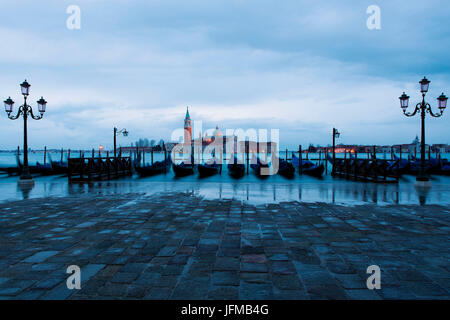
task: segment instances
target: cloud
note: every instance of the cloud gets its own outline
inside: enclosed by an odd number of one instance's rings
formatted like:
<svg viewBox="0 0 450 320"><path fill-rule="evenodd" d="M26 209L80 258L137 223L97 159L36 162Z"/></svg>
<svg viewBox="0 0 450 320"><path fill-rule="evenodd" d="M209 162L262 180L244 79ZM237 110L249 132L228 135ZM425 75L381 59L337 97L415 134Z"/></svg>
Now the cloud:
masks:
<svg viewBox="0 0 450 320"><path fill-rule="evenodd" d="M447 1L411 1L406 5L390 1L380 1L383 28L379 31L370 31L365 27L366 9L374 1L326 3L314 1L196 1L79 1L82 15L82 30L69 32L65 27L67 1L55 1L44 4L32 2L5 4L1 14L0 36L7 45L0 52L0 84L2 96L20 100L18 84L26 77L32 84L31 102L43 95L49 102L44 120L31 124L30 145L37 148L44 144L53 147L76 145L87 147L110 144L112 126L126 127L131 135L127 143L142 137L167 139L173 130L181 127L186 105L191 106L191 116L209 127L280 128L281 143L295 148L298 143L328 144L330 128L339 127L347 143L383 144L409 142L418 131L418 119L406 119L399 108L398 97L405 90L418 101L417 81L426 74L432 81L429 101L435 104L434 98L450 88L450 64L447 55L450 31L445 28ZM21 140L20 123L7 120L5 115L1 131L0 148L14 148ZM448 115L429 123L427 134L431 143L448 142ZM19 14L24 22L18 23Z"/></svg>

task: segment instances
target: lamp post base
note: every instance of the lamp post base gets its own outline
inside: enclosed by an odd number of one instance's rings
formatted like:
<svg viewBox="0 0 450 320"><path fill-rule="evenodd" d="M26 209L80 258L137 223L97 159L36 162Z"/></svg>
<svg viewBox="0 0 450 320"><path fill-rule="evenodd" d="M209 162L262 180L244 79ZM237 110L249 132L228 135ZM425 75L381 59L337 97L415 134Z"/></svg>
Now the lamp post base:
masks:
<svg viewBox="0 0 450 320"><path fill-rule="evenodd" d="M416 187L427 188L431 187L431 183L428 177L417 177L415 183L415 185Z"/></svg>
<svg viewBox="0 0 450 320"><path fill-rule="evenodd" d="M19 179L18 181L18 185L21 187L33 187L35 183L33 179Z"/></svg>
<svg viewBox="0 0 450 320"><path fill-rule="evenodd" d="M29 168L25 167L23 170L22 174L19 179L18 181L18 185L21 187L33 187L34 185L34 181L30 173L29 172Z"/></svg>

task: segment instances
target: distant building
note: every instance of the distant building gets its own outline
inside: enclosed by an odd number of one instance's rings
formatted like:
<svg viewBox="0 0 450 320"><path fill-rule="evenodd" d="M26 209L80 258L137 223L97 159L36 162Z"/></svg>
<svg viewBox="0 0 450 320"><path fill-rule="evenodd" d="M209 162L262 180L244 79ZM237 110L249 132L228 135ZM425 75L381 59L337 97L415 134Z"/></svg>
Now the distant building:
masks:
<svg viewBox="0 0 450 320"><path fill-rule="evenodd" d="M184 121L184 144L191 144L192 136L192 131L191 120L189 112L188 107L187 108L186 113Z"/></svg>
<svg viewBox="0 0 450 320"><path fill-rule="evenodd" d="M222 143L223 153L229 153L244 152L248 146L250 152L262 152L271 153L273 149L274 151L277 150L277 144L273 142L267 142L267 143L252 141L238 141L238 136L234 135L224 136L218 125L217 126L210 137L206 132L204 137L200 131L197 139L192 139L192 128L190 114L187 108L186 113L184 121L184 144L194 146L202 146L202 149L212 144ZM232 146L234 146L232 150L226 150Z"/></svg>

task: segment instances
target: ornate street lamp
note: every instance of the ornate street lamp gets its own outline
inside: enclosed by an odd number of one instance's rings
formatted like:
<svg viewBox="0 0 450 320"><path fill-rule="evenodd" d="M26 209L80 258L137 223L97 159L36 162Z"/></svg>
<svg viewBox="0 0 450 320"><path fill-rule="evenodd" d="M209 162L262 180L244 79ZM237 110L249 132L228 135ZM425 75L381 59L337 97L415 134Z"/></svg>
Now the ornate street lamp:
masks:
<svg viewBox="0 0 450 320"><path fill-rule="evenodd" d="M129 133L126 129L124 129L118 130L115 126L114 129L114 158L116 158L116 139L117 135L121 134L125 137L127 137Z"/></svg>
<svg viewBox="0 0 450 320"><path fill-rule="evenodd" d="M332 175L334 175L334 173L335 165L334 167L335 161L335 139L340 137L340 134L336 128L333 128L332 137L332 142L333 160L333 170Z"/></svg>
<svg viewBox="0 0 450 320"><path fill-rule="evenodd" d="M16 115L10 115L13 111L14 102L10 97L4 101L5 110L8 116L12 120L17 120L22 114L24 121L24 161L22 170L19 182L25 182L23 183L33 182L32 177L29 170L28 161L28 155L27 132L27 119L29 114L34 120L39 120L43 118L46 108L47 101L42 97L37 101L38 106L38 110L41 115L36 116L33 114L33 110L31 106L27 104L27 99L29 94L30 86L31 86L26 80L20 85L21 91L24 97L24 104L19 107Z"/></svg>
<svg viewBox="0 0 450 320"><path fill-rule="evenodd" d="M428 91L430 82L425 76L420 82L420 90L422 94L422 102L418 103L412 113L409 113L406 111L408 107L410 97L404 93L399 97L401 107L404 113L407 117L411 117L415 115L420 111L421 119L421 163L419 175L417 176L416 181L421 182L425 182L429 181L429 177L426 173L425 162L425 116L427 111L432 117L441 117L446 107L447 102L448 98L442 93L437 99L440 112L435 114L432 110L430 104L425 102L425 96Z"/></svg>

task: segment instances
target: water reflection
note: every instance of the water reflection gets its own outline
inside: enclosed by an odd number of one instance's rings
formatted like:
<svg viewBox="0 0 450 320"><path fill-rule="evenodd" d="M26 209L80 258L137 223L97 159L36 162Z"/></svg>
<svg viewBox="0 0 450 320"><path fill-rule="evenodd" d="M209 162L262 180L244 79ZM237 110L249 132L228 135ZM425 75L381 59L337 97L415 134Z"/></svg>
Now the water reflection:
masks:
<svg viewBox="0 0 450 320"><path fill-rule="evenodd" d="M127 179L112 181L89 183L76 183L68 184L66 179L54 179L36 178L34 188L23 189L18 187L16 179L0 179L0 201L46 197L77 196L86 194L101 195L128 194L144 194L148 195L167 192L188 192L209 199L234 199L256 204L274 203L288 201L313 202L322 202L349 205L372 203L381 205L392 204L450 204L450 180L434 180L431 188L424 189L415 187L414 182L404 180L397 184L382 184L366 183L327 178L320 180L298 178L292 181L283 179L272 179L276 182L254 180L250 179L220 181L214 180L173 180L169 179L165 181L148 179Z"/></svg>
<svg viewBox="0 0 450 320"><path fill-rule="evenodd" d="M22 199L28 199L30 198L30 194L34 187L34 184L28 184L20 185L22 184L17 184L17 191L21 193L22 195Z"/></svg>
<svg viewBox="0 0 450 320"><path fill-rule="evenodd" d="M425 205L428 197L430 193L431 189L431 187L417 186L415 186L416 191L418 196L420 205Z"/></svg>

